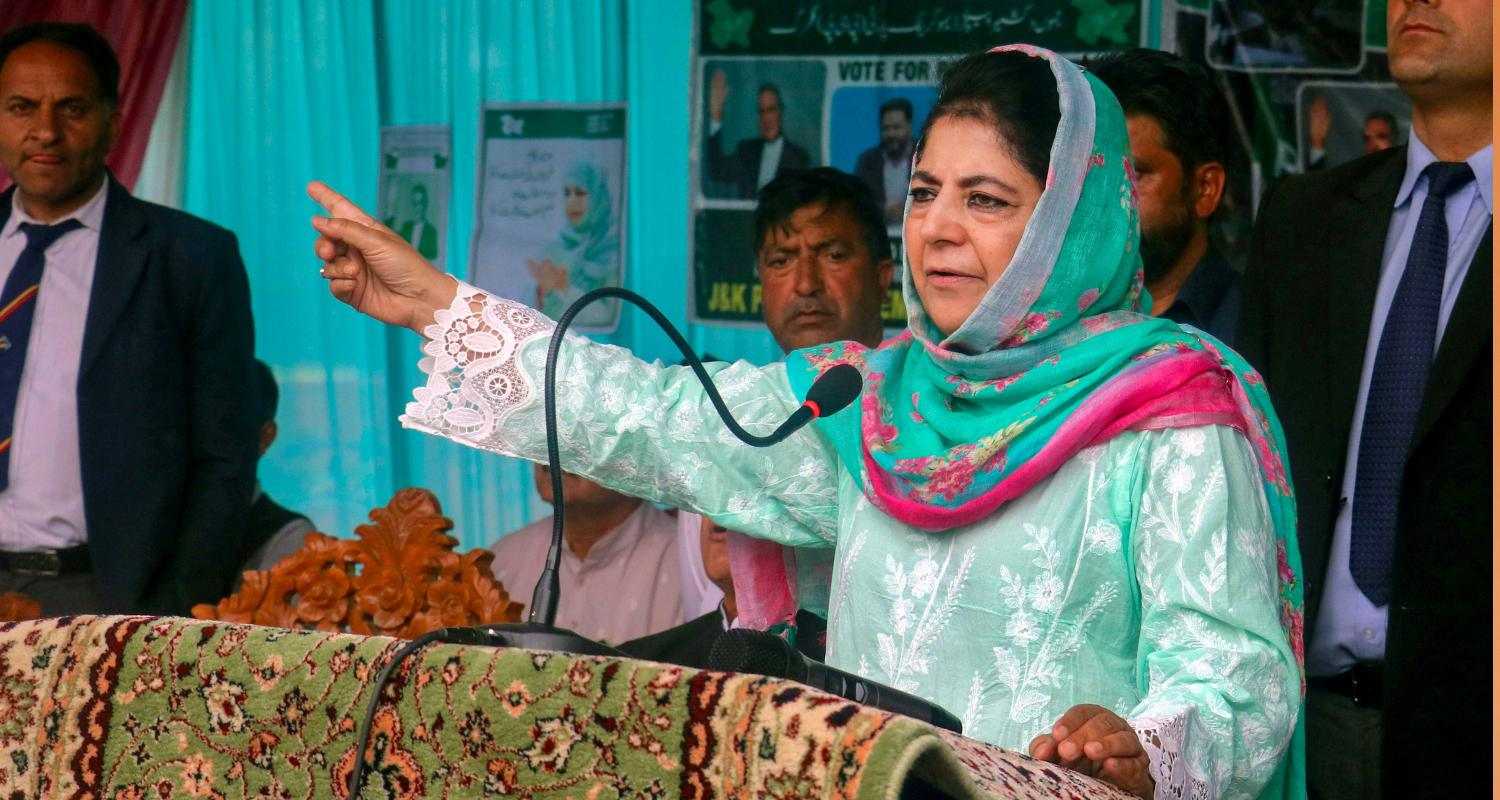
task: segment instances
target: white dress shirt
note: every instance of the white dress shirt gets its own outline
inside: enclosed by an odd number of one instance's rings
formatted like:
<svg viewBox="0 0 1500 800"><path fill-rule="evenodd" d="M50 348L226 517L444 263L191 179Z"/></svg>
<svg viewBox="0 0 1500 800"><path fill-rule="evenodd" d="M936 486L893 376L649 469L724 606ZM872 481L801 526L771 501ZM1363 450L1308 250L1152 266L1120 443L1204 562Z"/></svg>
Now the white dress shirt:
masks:
<svg viewBox="0 0 1500 800"><path fill-rule="evenodd" d="M76 386L108 188L107 180L90 200L64 219L77 219L84 227L62 235L48 248L17 398L7 488L0 492L0 550L23 551L64 548L84 543L87 539L82 484ZM23 210L18 192L13 194L12 210L0 233L0 287L7 280L25 246L27 237L20 229L21 222L39 223Z"/></svg>
<svg viewBox="0 0 1500 800"><path fill-rule="evenodd" d="M889 206L894 203L904 204L910 182L911 167L910 162L910 151L907 154L893 161L882 152L884 200L885 205Z"/></svg>
<svg viewBox="0 0 1500 800"><path fill-rule="evenodd" d="M760 160L757 183L757 189L763 188L776 177L784 148L785 138L779 136L774 140L763 144Z"/></svg>

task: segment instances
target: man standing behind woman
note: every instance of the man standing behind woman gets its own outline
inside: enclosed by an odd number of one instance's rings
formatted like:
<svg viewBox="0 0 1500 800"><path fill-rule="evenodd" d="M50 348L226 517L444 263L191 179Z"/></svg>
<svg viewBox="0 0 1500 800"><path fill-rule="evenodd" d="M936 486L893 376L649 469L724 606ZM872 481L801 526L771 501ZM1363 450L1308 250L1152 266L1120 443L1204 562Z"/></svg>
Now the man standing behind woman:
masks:
<svg viewBox="0 0 1500 800"><path fill-rule="evenodd" d="M1387 20L1390 72L1414 105L1410 142L1329 170L1285 180L1267 196L1252 240L1239 342L1265 378L1284 420L1295 484L1309 605L1307 721L1310 789L1317 798L1465 796L1489 786L1491 711L1492 447L1492 0L1389 0ZM1449 764L1457 740L1472 755Z"/></svg>
<svg viewBox="0 0 1500 800"><path fill-rule="evenodd" d="M1238 276L1213 239L1212 223L1220 211L1229 183L1231 137L1228 105L1206 69L1164 51L1140 48L1106 56L1089 67L1120 101L1126 115L1140 209L1141 251L1146 284L1153 302L1152 313L1200 329L1232 345L1242 302Z"/></svg>

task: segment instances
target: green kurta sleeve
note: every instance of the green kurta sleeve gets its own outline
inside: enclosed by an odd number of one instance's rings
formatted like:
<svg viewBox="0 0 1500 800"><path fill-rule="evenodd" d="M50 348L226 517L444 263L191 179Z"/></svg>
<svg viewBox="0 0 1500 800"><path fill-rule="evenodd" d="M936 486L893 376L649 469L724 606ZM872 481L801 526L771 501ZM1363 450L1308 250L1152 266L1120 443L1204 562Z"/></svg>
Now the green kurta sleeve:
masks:
<svg viewBox="0 0 1500 800"><path fill-rule="evenodd" d="M809 428L770 448L753 448L738 441L724 426L690 369L643 362L624 349L569 335L560 351L557 372L557 415L563 468L621 492L705 514L730 529L796 546L831 546L838 527L836 454ZM481 449L543 463L547 460L543 398L545 356L554 322L530 308L461 283L452 307L438 312L427 330L422 367L428 378L402 416L403 425ZM707 366L733 415L752 433L768 434L797 407L781 363L762 368L741 362Z"/></svg>
<svg viewBox="0 0 1500 800"><path fill-rule="evenodd" d="M1300 672L1280 621L1277 598L1277 550L1262 485L1247 441L1235 430L1219 426L1152 433L1144 437L1129 538L1141 604L1137 663L1144 697L1127 715L1150 754L1158 797L1256 797L1278 764L1295 727L1300 700Z"/></svg>

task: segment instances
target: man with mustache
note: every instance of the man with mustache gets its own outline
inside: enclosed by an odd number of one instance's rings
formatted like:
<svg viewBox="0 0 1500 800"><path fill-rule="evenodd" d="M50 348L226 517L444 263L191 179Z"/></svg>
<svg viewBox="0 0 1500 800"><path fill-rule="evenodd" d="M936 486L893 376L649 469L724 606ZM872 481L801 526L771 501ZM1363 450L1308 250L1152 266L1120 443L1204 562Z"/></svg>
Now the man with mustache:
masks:
<svg viewBox="0 0 1500 800"><path fill-rule="evenodd" d="M119 63L100 33L82 24L38 23L13 29L0 38L0 162L16 185L0 197L0 591L21 591L40 600L44 615L117 612L184 613L196 603L217 601L227 593L245 548L244 524L255 488L258 425L252 405L253 335L247 278L233 233L200 219L136 199L108 171L105 160L119 133Z"/></svg>
<svg viewBox="0 0 1500 800"><path fill-rule="evenodd" d="M1153 301L1152 313L1199 328L1226 342L1233 342L1241 301L1238 277L1212 239L1209 228L1225 194L1230 147L1227 104L1205 69L1168 52L1141 48L1106 56L1089 67L1115 94L1125 112L1139 200L1141 252L1146 283Z"/></svg>
<svg viewBox="0 0 1500 800"><path fill-rule="evenodd" d="M1321 172L1285 179L1266 198L1251 242L1238 344L1266 381L1284 425L1296 498L1306 602L1308 784L1314 798L1470 796L1487 790L1490 781L1492 573L1492 0L1390 0L1386 11L1390 72L1413 106L1409 142Z"/></svg>
<svg viewBox="0 0 1500 800"><path fill-rule="evenodd" d="M829 167L785 173L761 190L754 218L757 270L762 286L763 318L783 352L846 339L874 347L882 340L881 308L894 270L882 210L861 180Z"/></svg>
<svg viewBox="0 0 1500 800"><path fill-rule="evenodd" d="M763 319L783 352L849 339L874 347L882 338L881 306L892 277L893 263L881 208L862 180L828 167L787 172L767 185L759 194L755 218L758 273L763 288ZM719 607L678 627L621 645L621 649L635 657L705 668L716 635L734 625L737 613L726 538L730 533L693 513L687 516L698 520L703 566L708 577L725 595ZM826 594L811 591L799 599L813 608L799 608L795 620L797 648L806 656L822 660L826 630ZM830 574L832 550L797 550L800 572L806 576Z"/></svg>

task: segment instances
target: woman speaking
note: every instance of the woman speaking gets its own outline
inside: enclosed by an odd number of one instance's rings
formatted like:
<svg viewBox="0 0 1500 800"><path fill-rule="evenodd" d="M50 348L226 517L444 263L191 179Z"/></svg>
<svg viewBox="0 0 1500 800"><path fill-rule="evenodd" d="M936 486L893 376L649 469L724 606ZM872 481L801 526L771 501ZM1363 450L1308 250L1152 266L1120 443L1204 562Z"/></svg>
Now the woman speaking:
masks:
<svg viewBox="0 0 1500 800"><path fill-rule="evenodd" d="M865 375L860 403L769 449L736 446L689 369L644 363L618 348L569 337L558 362L563 466L618 490L703 513L726 527L787 545L835 549L827 651L829 664L925 697L961 717L967 735L1085 771L1143 797L1300 796L1301 586L1280 429L1257 375L1235 354L1204 334L1146 315L1124 115L1109 91L1075 64L1044 50L1017 45L967 57L947 71L916 151L904 224L907 331L871 350L849 342L792 353L784 364L710 366L735 416L761 434L785 419L819 372L847 362ZM331 215L315 219L317 253L334 295L367 315L423 333L428 379L402 417L405 425L498 453L545 461L540 389L551 320L439 273L396 236L330 189L315 183L310 191Z"/></svg>

